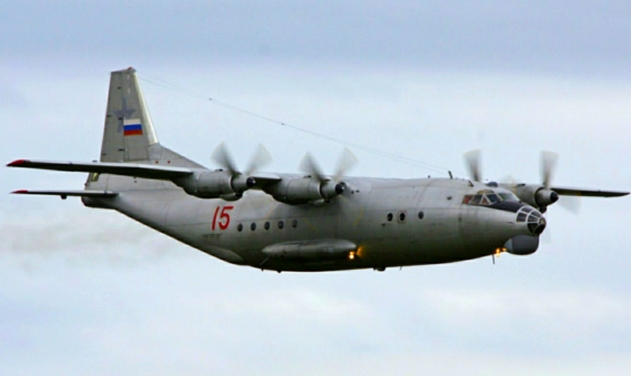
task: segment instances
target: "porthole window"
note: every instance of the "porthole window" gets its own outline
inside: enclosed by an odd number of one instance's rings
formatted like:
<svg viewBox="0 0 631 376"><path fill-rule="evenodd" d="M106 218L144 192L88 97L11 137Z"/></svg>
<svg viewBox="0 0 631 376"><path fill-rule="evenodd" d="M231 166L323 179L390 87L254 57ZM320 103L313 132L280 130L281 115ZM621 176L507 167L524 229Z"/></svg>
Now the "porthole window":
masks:
<svg viewBox="0 0 631 376"><path fill-rule="evenodd" d="M387 215L387 219L389 222L393 220L393 215L392 213L388 213Z"/></svg>
<svg viewBox="0 0 631 376"><path fill-rule="evenodd" d="M419 219L423 219L424 215L424 212L423 211L419 211L418 216Z"/></svg>
<svg viewBox="0 0 631 376"><path fill-rule="evenodd" d="M240 233L243 229L243 224L239 223L237 227L237 229Z"/></svg>
<svg viewBox="0 0 631 376"><path fill-rule="evenodd" d="M265 230L269 230L270 228L270 222L265 222L264 227Z"/></svg>
<svg viewBox="0 0 631 376"><path fill-rule="evenodd" d="M256 223L251 223L250 227L252 231L255 231L256 229Z"/></svg>
<svg viewBox="0 0 631 376"><path fill-rule="evenodd" d="M284 227L284 223L283 221L279 221L278 223L278 227L279 229L283 229Z"/></svg>
<svg viewBox="0 0 631 376"><path fill-rule="evenodd" d="M293 219L295 220L292 220L292 227L295 228L296 228L298 223L297 219Z"/></svg>
<svg viewBox="0 0 631 376"><path fill-rule="evenodd" d="M399 222L405 222L406 218L406 212L399 212L398 217Z"/></svg>

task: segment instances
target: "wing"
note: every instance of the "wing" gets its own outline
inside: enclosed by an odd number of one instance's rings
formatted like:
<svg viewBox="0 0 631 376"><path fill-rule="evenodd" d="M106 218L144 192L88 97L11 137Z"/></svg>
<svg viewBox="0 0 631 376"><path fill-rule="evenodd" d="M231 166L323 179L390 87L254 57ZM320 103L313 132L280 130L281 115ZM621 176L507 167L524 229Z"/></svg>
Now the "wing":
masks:
<svg viewBox="0 0 631 376"><path fill-rule="evenodd" d="M117 192L109 191L83 190L17 190L12 192L12 194L39 195L43 195L60 196L63 200L69 196L84 197L113 197L117 195Z"/></svg>
<svg viewBox="0 0 631 376"><path fill-rule="evenodd" d="M93 163L32 160L20 159L7 164L8 167L29 168L49 170L77 172L102 173L135 177L150 179L169 180L180 178L193 174L193 170L187 168L179 167L156 166L143 164L117 163L91 162Z"/></svg>
<svg viewBox="0 0 631 376"><path fill-rule="evenodd" d="M607 191L587 189L583 189L562 187L550 187L550 189L560 195L573 196L598 197L617 197L624 196L629 194L629 192L615 191Z"/></svg>

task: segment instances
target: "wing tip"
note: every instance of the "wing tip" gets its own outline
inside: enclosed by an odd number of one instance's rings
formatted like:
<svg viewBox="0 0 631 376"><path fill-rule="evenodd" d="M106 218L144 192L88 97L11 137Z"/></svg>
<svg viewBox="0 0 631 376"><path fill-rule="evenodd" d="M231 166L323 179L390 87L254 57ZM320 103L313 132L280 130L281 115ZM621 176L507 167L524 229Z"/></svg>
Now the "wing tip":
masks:
<svg viewBox="0 0 631 376"><path fill-rule="evenodd" d="M6 166L9 167L18 167L29 163L30 161L26 159L19 159L17 160L16 160L7 164Z"/></svg>
<svg viewBox="0 0 631 376"><path fill-rule="evenodd" d="M28 194L29 192L28 190L24 189L19 189L21 190L16 190L11 192L11 194Z"/></svg>

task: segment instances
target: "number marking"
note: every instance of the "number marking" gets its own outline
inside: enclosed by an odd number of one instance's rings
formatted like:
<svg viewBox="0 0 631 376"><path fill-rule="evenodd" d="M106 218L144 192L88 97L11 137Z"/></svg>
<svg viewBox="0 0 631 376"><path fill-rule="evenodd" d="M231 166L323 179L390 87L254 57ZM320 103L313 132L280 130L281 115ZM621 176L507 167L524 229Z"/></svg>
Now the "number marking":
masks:
<svg viewBox="0 0 631 376"><path fill-rule="evenodd" d="M213 217L211 228L214 232L218 226L220 230L226 230L229 226L231 219L229 212L230 210L234 209L234 206L226 206L222 207L218 206L215 210Z"/></svg>

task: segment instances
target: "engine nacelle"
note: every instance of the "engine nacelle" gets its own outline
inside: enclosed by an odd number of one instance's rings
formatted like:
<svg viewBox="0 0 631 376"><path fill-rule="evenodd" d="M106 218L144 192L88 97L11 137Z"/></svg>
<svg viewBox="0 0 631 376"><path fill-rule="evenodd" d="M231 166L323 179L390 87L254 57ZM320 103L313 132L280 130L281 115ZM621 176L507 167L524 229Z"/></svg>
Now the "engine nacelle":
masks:
<svg viewBox="0 0 631 376"><path fill-rule="evenodd" d="M515 187L515 193L519 198L522 201L534 207L540 208L544 212L546 207L558 201L559 195L552 190L548 189L541 185L532 185L520 184Z"/></svg>
<svg viewBox="0 0 631 376"><path fill-rule="evenodd" d="M196 172L192 175L180 179L174 180L174 183L184 189L185 192L196 197L208 199L217 198L221 198L228 201L235 201L242 197L244 191L254 186L255 182L253 178L242 175L233 175L226 171L220 170L214 171L206 171Z"/></svg>
<svg viewBox="0 0 631 376"><path fill-rule="evenodd" d="M327 203L333 198L343 193L346 186L342 183L336 183L330 180L320 181L319 179L311 177L301 177L292 179L284 179L274 184L268 186L264 188L265 192L271 195L278 201L294 205L305 204L321 205Z"/></svg>

